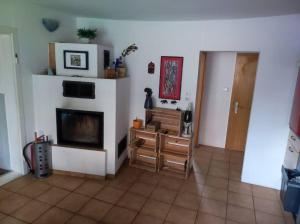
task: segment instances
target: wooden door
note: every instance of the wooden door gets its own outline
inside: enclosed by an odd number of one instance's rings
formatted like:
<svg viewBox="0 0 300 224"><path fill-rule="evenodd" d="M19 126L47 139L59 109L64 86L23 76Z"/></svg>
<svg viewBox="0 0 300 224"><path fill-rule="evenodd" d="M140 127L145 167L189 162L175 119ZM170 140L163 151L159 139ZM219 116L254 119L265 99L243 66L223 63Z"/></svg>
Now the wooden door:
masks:
<svg viewBox="0 0 300 224"><path fill-rule="evenodd" d="M236 65L231 100L230 111L228 123L226 142L226 149L241 151L244 151L246 142L251 108L254 89L255 83L256 73L259 55L258 53L237 53Z"/></svg>

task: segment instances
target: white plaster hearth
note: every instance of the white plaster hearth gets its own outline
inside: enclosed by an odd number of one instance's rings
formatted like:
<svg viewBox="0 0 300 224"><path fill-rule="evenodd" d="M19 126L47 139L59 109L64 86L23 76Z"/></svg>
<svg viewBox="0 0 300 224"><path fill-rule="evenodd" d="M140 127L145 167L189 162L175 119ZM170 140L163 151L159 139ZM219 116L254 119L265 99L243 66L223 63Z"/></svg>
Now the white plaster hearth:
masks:
<svg viewBox="0 0 300 224"><path fill-rule="evenodd" d="M75 172L103 176L107 174L115 174L127 155L126 149L120 157L118 157L117 147L119 142L128 132L129 118L129 78L117 79L104 79L73 77L56 76L40 75L33 75L33 79L35 130L40 134L49 135L55 145L52 148L53 169L58 170ZM80 147L66 147L57 145L56 112L56 108L90 111L104 112L104 146L102 151L87 150ZM65 80L72 81L95 82L95 99L85 99L64 97L62 82Z"/></svg>

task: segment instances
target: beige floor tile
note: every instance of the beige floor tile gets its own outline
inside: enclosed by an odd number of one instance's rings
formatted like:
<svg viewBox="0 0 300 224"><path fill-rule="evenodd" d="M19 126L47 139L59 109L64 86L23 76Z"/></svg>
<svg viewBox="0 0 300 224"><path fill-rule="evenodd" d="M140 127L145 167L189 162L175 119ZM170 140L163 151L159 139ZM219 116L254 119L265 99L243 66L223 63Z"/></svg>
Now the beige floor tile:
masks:
<svg viewBox="0 0 300 224"><path fill-rule="evenodd" d="M241 181L241 171L231 170L229 172L229 180L240 181Z"/></svg>
<svg viewBox="0 0 300 224"><path fill-rule="evenodd" d="M86 196L92 197L98 193L104 186L104 182L99 181L95 181L89 180L85 182L76 189L75 192L78 193L82 194Z"/></svg>
<svg viewBox="0 0 300 224"><path fill-rule="evenodd" d="M135 178L131 180L135 180L145 171L141 169L138 169L131 167L125 165L125 166L122 167L119 173L119 176L122 176L123 175L127 177L128 178L133 177Z"/></svg>
<svg viewBox="0 0 300 224"><path fill-rule="evenodd" d="M38 197L37 200L47 203L51 205L55 205L69 194L70 194L70 192L66 190L60 188L54 187L53 187Z"/></svg>
<svg viewBox="0 0 300 224"><path fill-rule="evenodd" d="M223 201L219 201L208 199L202 198L199 209L200 211L206 213L220 217L226 218L226 203L222 202Z"/></svg>
<svg viewBox="0 0 300 224"><path fill-rule="evenodd" d="M234 205L246 208L252 209L254 208L253 203L253 197L248 195L242 194L237 193L229 192L228 197L228 203L232 205Z"/></svg>
<svg viewBox="0 0 300 224"><path fill-rule="evenodd" d="M124 190L128 190L133 184L133 182L125 178L118 178L111 180L107 181L107 186L113 187L119 189Z"/></svg>
<svg viewBox="0 0 300 224"><path fill-rule="evenodd" d="M67 210L71 212L76 212L80 210L89 199L90 198L83 195L75 193L72 193L70 194L57 204L57 207Z"/></svg>
<svg viewBox="0 0 300 224"><path fill-rule="evenodd" d="M242 170L243 164L241 163L230 163L230 171L235 171L240 173Z"/></svg>
<svg viewBox="0 0 300 224"><path fill-rule="evenodd" d="M250 195L252 195L252 186L249 184L244 183L237 181L230 180L229 183L229 191L237 193L245 194Z"/></svg>
<svg viewBox="0 0 300 224"><path fill-rule="evenodd" d="M163 222L163 220L158 219L154 217L142 214L138 214L133 223L134 224L162 224Z"/></svg>
<svg viewBox="0 0 300 224"><path fill-rule="evenodd" d="M12 195L13 193L9 191L3 190L5 189L0 189L0 201Z"/></svg>
<svg viewBox="0 0 300 224"><path fill-rule="evenodd" d="M64 210L54 207L53 208L49 210L40 217L33 223L38 224L62 224L68 221L73 215L73 214Z"/></svg>
<svg viewBox="0 0 300 224"><path fill-rule="evenodd" d="M169 177L167 177L161 176L160 180L158 184L158 185L166 188L172 190L176 190L178 191L181 187L183 183L183 180L175 178Z"/></svg>
<svg viewBox="0 0 300 224"><path fill-rule="evenodd" d="M265 213L257 211L255 212L256 216L256 223L259 224L284 224L285 222L283 218L283 217L272 215Z"/></svg>
<svg viewBox="0 0 300 224"><path fill-rule="evenodd" d="M197 212L193 210L187 209L177 206L172 206L168 215L166 219L166 221L168 221L175 224L183 224L181 223L190 224L194 224L196 218Z"/></svg>
<svg viewBox="0 0 300 224"><path fill-rule="evenodd" d="M210 167L215 168L219 168L225 170L229 170L229 167L230 163L225 161L223 161L211 160L210 165Z"/></svg>
<svg viewBox="0 0 300 224"><path fill-rule="evenodd" d="M240 223L230 220L226 220L226 224L238 224Z"/></svg>
<svg viewBox="0 0 300 224"><path fill-rule="evenodd" d="M133 193L128 192L119 200L118 204L120 207L124 207L130 209L140 211L146 200L146 198L140 195Z"/></svg>
<svg viewBox="0 0 300 224"><path fill-rule="evenodd" d="M1 201L0 202L0 212L2 212L6 214L11 214L15 212L15 211L23 206L31 200L27 197L20 195L16 194L12 194L12 195L6 198Z"/></svg>
<svg viewBox="0 0 300 224"><path fill-rule="evenodd" d="M193 164L193 169L195 173L198 173L202 175L206 175L208 172L209 168L209 164L204 164L196 162Z"/></svg>
<svg viewBox="0 0 300 224"><path fill-rule="evenodd" d="M284 215L282 213L281 207L279 201L275 201L261 198L254 197L254 204L255 210L256 210L267 213L280 216Z"/></svg>
<svg viewBox="0 0 300 224"><path fill-rule="evenodd" d="M67 223L68 224L97 224L97 222L93 220L86 217L80 216L81 215L76 215L72 217Z"/></svg>
<svg viewBox="0 0 300 224"><path fill-rule="evenodd" d="M198 184L204 185L206 180L206 175L202 174L203 173L192 172L188 178L188 181L196 182Z"/></svg>
<svg viewBox="0 0 300 224"><path fill-rule="evenodd" d="M134 193L139 194L146 197L150 196L153 191L155 187L154 185L147 184L139 182L136 182L129 190L129 191Z"/></svg>
<svg viewBox="0 0 300 224"><path fill-rule="evenodd" d="M276 190L270 188L260 187L262 186L253 185L252 190L253 190L253 194L255 197L267 199L272 200L278 200L278 198Z"/></svg>
<svg viewBox="0 0 300 224"><path fill-rule="evenodd" d="M158 187L152 192L151 197L151 198L156 200L171 204L175 200L177 193L177 191L171 190L164 187Z"/></svg>
<svg viewBox="0 0 300 224"><path fill-rule="evenodd" d="M16 211L12 216L23 221L30 223L34 221L51 207L47 204L42 202L36 201L31 201Z"/></svg>
<svg viewBox="0 0 300 224"><path fill-rule="evenodd" d="M17 193L24 195L28 197L35 198L37 197L48 190L49 188L50 190L50 185L47 184L42 182L35 182L19 190Z"/></svg>
<svg viewBox="0 0 300 224"><path fill-rule="evenodd" d="M124 193L124 191L122 190L110 187L104 187L99 193L95 195L95 198L109 203L114 204L119 200Z"/></svg>
<svg viewBox="0 0 300 224"><path fill-rule="evenodd" d="M128 224L132 223L137 214L137 212L132 210L115 206L106 214L103 220L104 223L111 224Z"/></svg>
<svg viewBox="0 0 300 224"><path fill-rule="evenodd" d="M142 174L141 175L138 179L138 181L146 184L154 185L158 184L159 180L159 176L157 174L149 173L151 172L146 172Z"/></svg>
<svg viewBox="0 0 300 224"><path fill-rule="evenodd" d="M97 221L100 221L105 215L112 207L114 205L104 202L93 199L91 199L80 211L79 213L80 215L85 216Z"/></svg>
<svg viewBox="0 0 300 224"><path fill-rule="evenodd" d="M26 223L22 221L9 216L5 217L2 221L1 219L1 224L26 224Z"/></svg>
<svg viewBox="0 0 300 224"><path fill-rule="evenodd" d="M177 196L174 203L175 205L183 207L189 209L197 210L199 207L201 199L201 197L197 196L197 195L186 192L180 192Z"/></svg>
<svg viewBox="0 0 300 224"><path fill-rule="evenodd" d="M228 205L227 210L227 219L238 222L239 223L251 224L255 224L255 219L254 210L230 205Z"/></svg>
<svg viewBox="0 0 300 224"><path fill-rule="evenodd" d="M215 216L201 212L199 212L198 215L197 222L195 223L200 224L225 224L225 219Z"/></svg>
<svg viewBox="0 0 300 224"><path fill-rule="evenodd" d="M228 186L228 179L216 177L211 176L207 176L206 182L205 185L212 187L219 188L227 190Z"/></svg>
<svg viewBox="0 0 300 224"><path fill-rule="evenodd" d="M57 187L63 188L63 189L71 191L75 190L78 187L86 180L82 178L68 176L60 175L53 175L49 178L48 182L53 185Z"/></svg>
<svg viewBox="0 0 300 224"><path fill-rule="evenodd" d="M170 205L165 203L150 199L145 203L145 204L142 210L141 209L141 213L147 215L155 217L163 220L167 215L170 208Z"/></svg>
<svg viewBox="0 0 300 224"><path fill-rule="evenodd" d="M229 171L226 169L211 167L210 166L208 173L208 175L222 178L226 178L226 180L229 176Z"/></svg>
<svg viewBox="0 0 300 224"><path fill-rule="evenodd" d="M212 199L221 201L226 202L227 202L227 197L228 193L227 190L222 189L208 186L204 186L204 189L202 193L202 197Z"/></svg>
<svg viewBox="0 0 300 224"><path fill-rule="evenodd" d="M0 213L0 220L4 219L7 215L6 215L2 213Z"/></svg>
<svg viewBox="0 0 300 224"><path fill-rule="evenodd" d="M224 161L222 162L226 161L229 161L230 158L229 155L230 157L229 153L225 152L214 152L213 155L212 159L215 160L220 161Z"/></svg>
<svg viewBox="0 0 300 224"><path fill-rule="evenodd" d="M196 184L198 183L194 182L186 181L188 182L184 182L180 190L180 192L187 192L201 196L204 189L204 185Z"/></svg>
<svg viewBox="0 0 300 224"><path fill-rule="evenodd" d="M285 224L295 224L295 221L293 216L292 213L284 212L284 216Z"/></svg>
<svg viewBox="0 0 300 224"><path fill-rule="evenodd" d="M34 183L35 181L32 177L24 176L22 177L21 177L15 180L10 182L3 186L1 187L4 189L9 191L16 192L28 185Z"/></svg>

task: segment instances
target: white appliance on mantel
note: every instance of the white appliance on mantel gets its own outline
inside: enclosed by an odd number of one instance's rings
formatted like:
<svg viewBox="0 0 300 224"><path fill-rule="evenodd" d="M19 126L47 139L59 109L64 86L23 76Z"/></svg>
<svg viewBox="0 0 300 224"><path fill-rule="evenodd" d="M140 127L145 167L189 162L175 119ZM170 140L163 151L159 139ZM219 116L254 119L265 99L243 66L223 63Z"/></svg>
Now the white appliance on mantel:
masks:
<svg viewBox="0 0 300 224"><path fill-rule="evenodd" d="M72 77L41 75L33 75L34 110L35 130L40 134L49 135L53 141L52 154L53 169L57 170L74 172L82 174L88 174L102 176L109 174L115 174L127 156L127 149L120 155L118 155L118 143L128 134L129 118L129 78L115 79L84 78L80 77ZM87 111L100 112L104 112L104 123L103 150L87 150L81 147L67 147L57 144L56 112L56 108L60 108ZM72 98L63 96L63 81L69 81L92 82L95 84L95 99Z"/></svg>
<svg viewBox="0 0 300 224"><path fill-rule="evenodd" d="M113 54L113 49L112 47L96 44L90 44L68 43L53 43L55 46L56 75L73 76L91 77L98 78L103 78L104 76L105 63L108 59L108 65L110 65L114 59ZM82 61L87 56L87 60L81 63L86 63L86 69L78 69L67 68L66 65L68 65L70 55L76 55L78 56L83 55Z"/></svg>

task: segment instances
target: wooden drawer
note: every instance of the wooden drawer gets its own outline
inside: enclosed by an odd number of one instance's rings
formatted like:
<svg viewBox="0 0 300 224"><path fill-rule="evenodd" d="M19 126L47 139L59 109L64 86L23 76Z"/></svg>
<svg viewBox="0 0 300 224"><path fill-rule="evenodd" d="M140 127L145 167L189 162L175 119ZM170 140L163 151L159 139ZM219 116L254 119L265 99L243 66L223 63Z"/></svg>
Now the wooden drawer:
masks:
<svg viewBox="0 0 300 224"><path fill-rule="evenodd" d="M160 147L161 152L165 152L176 153L183 155L189 155L191 150L191 141L189 138L185 138L174 136L167 135L161 134L160 137L161 144Z"/></svg>
<svg viewBox="0 0 300 224"><path fill-rule="evenodd" d="M171 169L175 171L185 172L187 168L188 162L188 161L187 157L173 155L171 154L163 153L165 154L161 154L161 167L164 169Z"/></svg>
<svg viewBox="0 0 300 224"><path fill-rule="evenodd" d="M143 146L146 148L150 149L150 147L153 151L157 151L158 145L158 134L156 133L152 133L148 131L137 129L133 129L133 127L130 131L130 143L131 143L136 139L143 139L144 141L144 142Z"/></svg>
<svg viewBox="0 0 300 224"><path fill-rule="evenodd" d="M178 136L180 136L181 132L182 124L182 111L172 110L174 109L158 108L152 108L154 109L146 110L146 122L155 121L161 122L160 123L160 129L163 129L169 131L169 133L173 133Z"/></svg>

